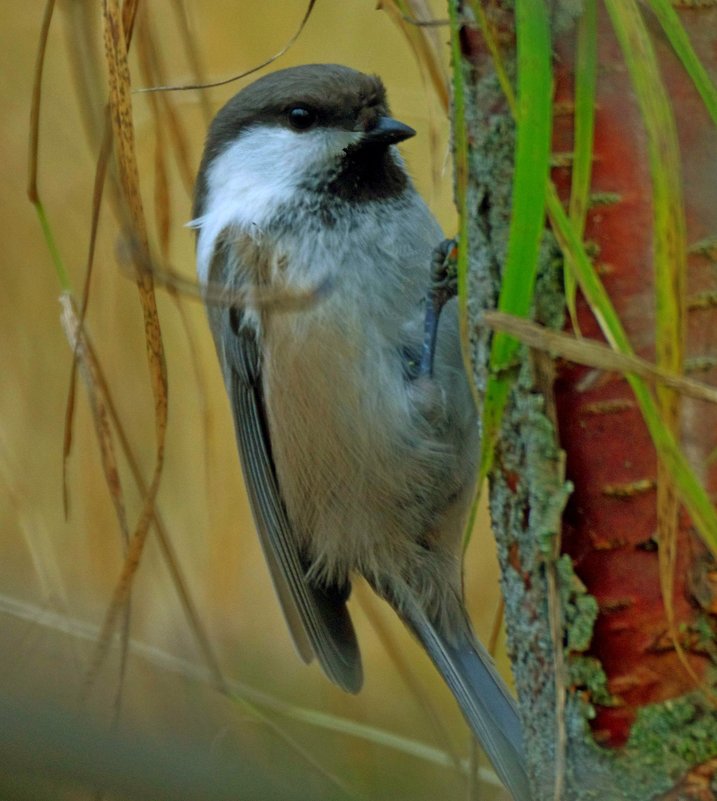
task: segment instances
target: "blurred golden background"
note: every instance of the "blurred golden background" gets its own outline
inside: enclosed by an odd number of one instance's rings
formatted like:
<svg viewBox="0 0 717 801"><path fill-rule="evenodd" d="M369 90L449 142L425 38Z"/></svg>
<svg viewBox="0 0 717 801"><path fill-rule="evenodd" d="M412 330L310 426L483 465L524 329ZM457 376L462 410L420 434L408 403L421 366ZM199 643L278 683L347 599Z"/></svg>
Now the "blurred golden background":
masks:
<svg viewBox="0 0 717 801"><path fill-rule="evenodd" d="M229 411L203 309L189 296L175 300L161 286L157 292L169 376L169 420L166 461L157 503L198 613L225 678L266 694L283 712L260 707L270 719L259 719L250 707L216 693L152 531L132 589L129 656L122 694L119 730L146 732L157 738L175 738L233 760L249 755L309 787L314 798L426 799L466 797L467 777L453 765L441 765L436 752L407 754L409 740L464 758L470 752L468 730L440 678L388 608L357 583L351 605L364 659L365 687L355 698L331 686L315 665L306 668L294 652L271 586L246 504ZM121 570L123 548L113 504L105 482L86 391L79 381L68 472L69 510L65 518L62 497L62 446L72 355L59 321L59 283L36 214L26 196L29 124L34 66L44 3L32 0L22 6L3 3L0 72L4 101L2 206L5 232L0 306L2 386L0 397L0 678L3 694L52 700L76 709L97 636ZM42 88L38 187L76 298L80 296L86 268L94 176L107 87L102 52L101 3L59 0L51 25ZM416 183L449 234L455 229L446 119L433 90L423 78L403 30L371 0L320 0L295 44L269 70L307 62L340 62L384 77L394 114L420 133L402 148ZM117 220L105 192L86 323L132 446L148 479L155 459L153 410L137 290L121 269ZM216 79L243 72L277 52L295 32L307 7L303 0L183 0L189 28L208 78ZM149 94L134 94L134 121L145 210L157 252L161 226L170 223L168 264L193 279L193 233L183 226L192 216L188 182L172 149L172 129L155 126ZM134 42L145 25L169 84L195 81L182 41L178 0L155 0L141 4ZM469 606L478 634L487 641L498 602L497 568L484 510L469 549L466 573ZM122 653L116 636L85 703L108 726L114 716ZM187 162L197 169L207 123L198 92L173 92L168 98L188 139ZM131 531L141 510L141 497L122 456L117 457ZM251 78L203 94L212 113ZM335 726L353 722L355 730L341 734L308 717L308 710L328 716ZM166 154L169 208L157 168L157 148ZM144 85L134 45L130 62L134 87ZM488 782L479 798L500 799L503 792ZM425 5L439 18L446 14L442 2ZM381 741L392 735L407 739L394 747ZM439 41L448 42L447 28L437 28ZM433 705L443 729L426 710ZM408 682L398 661L411 668Z"/></svg>

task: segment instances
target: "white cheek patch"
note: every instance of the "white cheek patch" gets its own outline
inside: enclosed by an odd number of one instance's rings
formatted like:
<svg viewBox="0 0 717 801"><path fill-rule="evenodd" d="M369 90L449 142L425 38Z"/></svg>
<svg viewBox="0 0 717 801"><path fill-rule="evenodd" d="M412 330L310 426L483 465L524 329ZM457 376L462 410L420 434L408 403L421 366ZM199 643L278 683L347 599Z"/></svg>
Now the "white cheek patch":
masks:
<svg viewBox="0 0 717 801"><path fill-rule="evenodd" d="M302 182L312 175L330 171L347 146L359 140L361 133L325 128L319 128L301 133L283 127L256 125L242 132L239 138L226 147L211 163L208 170L204 214L188 223L188 226L199 230L197 246L197 271L200 282L207 284L210 265L217 239L227 228L234 227L256 237L279 206L291 201Z"/></svg>

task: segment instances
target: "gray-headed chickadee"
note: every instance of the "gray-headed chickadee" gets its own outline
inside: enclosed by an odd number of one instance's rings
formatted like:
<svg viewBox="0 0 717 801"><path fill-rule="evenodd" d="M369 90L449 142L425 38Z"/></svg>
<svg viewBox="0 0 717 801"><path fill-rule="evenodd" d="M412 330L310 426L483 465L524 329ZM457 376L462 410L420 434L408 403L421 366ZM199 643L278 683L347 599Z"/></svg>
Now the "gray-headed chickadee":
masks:
<svg viewBox="0 0 717 801"><path fill-rule="evenodd" d="M240 455L256 526L283 611L300 655L308 662L315 654L328 677L347 691L357 692L363 682L360 656L347 606L351 574L360 574L396 611L421 642L453 692L475 734L516 801L530 801L518 713L488 654L474 637L462 604L461 535L473 493L479 440L476 412L462 364L455 302L447 303L436 339L427 346L424 335L433 254L444 235L413 185L394 145L416 133L390 116L381 80L339 65L306 65L269 74L243 89L222 108L211 125L197 182L193 226L197 231L197 266L200 281L249 298L245 304L208 303L209 318L233 412ZM315 294L315 301L294 309L252 302L247 290Z"/></svg>

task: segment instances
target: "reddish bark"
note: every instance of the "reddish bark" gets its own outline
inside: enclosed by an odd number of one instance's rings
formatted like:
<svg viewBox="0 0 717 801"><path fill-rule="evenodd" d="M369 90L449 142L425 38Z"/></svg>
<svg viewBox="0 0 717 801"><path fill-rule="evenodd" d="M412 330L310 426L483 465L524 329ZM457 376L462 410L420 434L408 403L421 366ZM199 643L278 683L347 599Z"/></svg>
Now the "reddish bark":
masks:
<svg viewBox="0 0 717 801"><path fill-rule="evenodd" d="M618 705L598 707L593 729L598 740L613 746L624 745L639 707L691 692L696 684L681 663L669 637L660 587L656 532L656 454L626 380L571 364L562 364L555 387L561 445L567 453L567 476L576 486L564 516L563 550L573 558L576 571L598 602L600 611L590 651L602 663ZM596 261L609 294L639 355L654 360L654 321L651 188L646 137L626 67L605 13L599 24L599 71L592 192L616 194L619 201L591 206L584 238L598 245ZM717 131L685 71L651 19L650 27L679 128L689 246L717 233ZM694 624L702 609L715 613L713 567L686 514L681 514L673 602L677 626ZM705 403L683 402L682 445L714 498L717 493L717 463L708 459L717 447L717 410ZM717 304L689 310L687 357L717 357ZM717 78L717 9L700 9L682 16L699 56ZM688 300L700 292L717 290L717 246L689 253ZM574 40L558 42L556 102L571 101ZM569 152L572 148L572 115L557 113L555 123L554 151ZM710 659L687 633L681 640L694 671L702 677ZM595 318L579 296L577 317L584 336L602 340ZM569 169L557 168L553 174L564 199L569 194ZM709 383L717 384L717 369L713 366L694 376Z"/></svg>

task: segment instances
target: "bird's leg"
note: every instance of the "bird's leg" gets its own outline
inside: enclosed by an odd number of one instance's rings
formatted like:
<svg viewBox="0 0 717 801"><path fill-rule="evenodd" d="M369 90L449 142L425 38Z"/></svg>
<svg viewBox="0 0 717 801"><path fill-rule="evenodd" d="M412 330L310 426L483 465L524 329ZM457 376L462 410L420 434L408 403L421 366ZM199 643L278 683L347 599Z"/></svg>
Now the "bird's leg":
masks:
<svg viewBox="0 0 717 801"><path fill-rule="evenodd" d="M418 373L419 377L433 377L434 359L439 319L442 310L447 301L454 297L457 293L457 267L456 263L457 243L455 239L444 239L433 251L431 262L431 283L426 299L425 310L424 333L420 363Z"/></svg>

